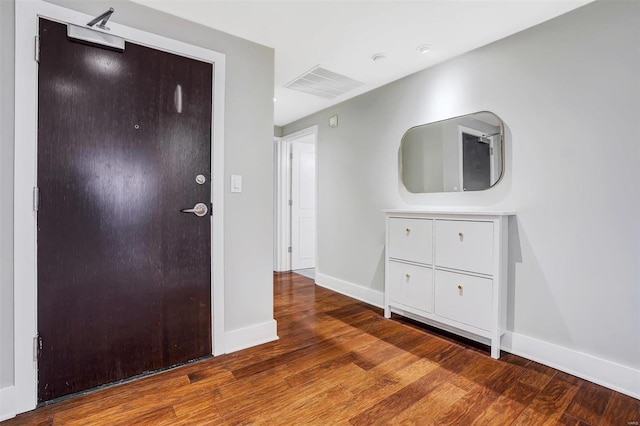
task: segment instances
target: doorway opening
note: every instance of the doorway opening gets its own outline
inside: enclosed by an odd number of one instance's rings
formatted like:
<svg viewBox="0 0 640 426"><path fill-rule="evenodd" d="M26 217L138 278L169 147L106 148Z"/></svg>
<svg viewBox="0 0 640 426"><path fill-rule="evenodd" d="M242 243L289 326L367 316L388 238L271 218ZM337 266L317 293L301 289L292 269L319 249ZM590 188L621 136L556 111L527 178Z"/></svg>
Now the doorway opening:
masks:
<svg viewBox="0 0 640 426"><path fill-rule="evenodd" d="M311 127L275 140L274 161L274 270L278 272L292 270L313 279L317 267L316 252L316 154L317 126Z"/></svg>
<svg viewBox="0 0 640 426"><path fill-rule="evenodd" d="M15 92L15 109L22 112L15 117L15 140L20 142L15 145L14 162L14 216L21 219L14 222L15 283L22 283L15 287L14 318L15 349L14 372L14 385L11 389L11 411L19 413L33 409L37 403L37 372L38 364L35 360L37 346L37 270L36 217L37 183L36 178L38 129L36 125L38 114L38 63L34 60L33 47L35 32L40 18L83 26L94 17L46 2L17 2L15 10L16 22L16 69L22 70L16 75ZM211 192L215 213L211 218L211 263L210 284L211 288L212 350L214 355L224 353L224 239L224 185L224 115L225 55L214 51L115 23L109 25L114 36L152 48L185 56L213 64L212 126L210 132L212 152L210 163L212 173ZM65 85L57 85L61 90Z"/></svg>
<svg viewBox="0 0 640 426"><path fill-rule="evenodd" d="M459 180L462 191L472 191L483 190L489 188L495 184L501 175L501 164L500 139L499 128L482 123L485 128L482 130L465 126L458 126L459 166Z"/></svg>

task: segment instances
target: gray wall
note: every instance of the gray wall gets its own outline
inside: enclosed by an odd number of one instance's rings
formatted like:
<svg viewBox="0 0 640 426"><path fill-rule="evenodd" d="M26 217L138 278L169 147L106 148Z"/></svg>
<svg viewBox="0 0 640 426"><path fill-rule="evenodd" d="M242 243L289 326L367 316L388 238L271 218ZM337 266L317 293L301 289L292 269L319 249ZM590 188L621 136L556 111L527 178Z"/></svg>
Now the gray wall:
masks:
<svg viewBox="0 0 640 426"><path fill-rule="evenodd" d="M635 132L640 114L640 2L597 1L560 17L285 126L285 135L315 124L319 126L317 149L318 173L318 274L323 274L371 290L383 291L384 218L381 209L465 205L517 211L517 218L510 221L509 315L508 328L517 333L634 368L640 368L640 266L640 189L640 143ZM408 194L398 182L397 153L402 135L411 126L484 110L494 111L506 123L506 166L504 179L493 189L474 193ZM328 128L328 117L338 114L339 128Z"/></svg>
<svg viewBox="0 0 640 426"><path fill-rule="evenodd" d="M112 21L182 41L226 54L225 155L225 188L229 188L230 174L243 175L243 192L238 194L225 193L225 329L230 331L267 322L273 320L273 281L272 277L273 241L272 222L273 82L274 51L269 48L126 1L91 1L56 0L51 2L92 15L101 13L112 5L116 10ZM0 224L2 232L0 274L2 289L2 321L0 328L3 374L3 385L13 372L11 367L5 376L6 367L13 363L3 355L12 351L11 325L3 319L12 309L11 299L12 285L11 270L5 267L11 263L11 244L5 236L12 209L12 154L13 100L5 96L5 89L13 90L10 74L5 77L5 67L15 67L11 53L11 37L5 37L5 31L11 31L10 26L5 25L5 9L12 10L13 1L0 0L2 7L2 153L1 162L2 183L0 189L2 212Z"/></svg>
<svg viewBox="0 0 640 426"><path fill-rule="evenodd" d="M0 388L13 385L13 202L13 162L14 82L14 3L10 1L0 1L0 195L0 347Z"/></svg>

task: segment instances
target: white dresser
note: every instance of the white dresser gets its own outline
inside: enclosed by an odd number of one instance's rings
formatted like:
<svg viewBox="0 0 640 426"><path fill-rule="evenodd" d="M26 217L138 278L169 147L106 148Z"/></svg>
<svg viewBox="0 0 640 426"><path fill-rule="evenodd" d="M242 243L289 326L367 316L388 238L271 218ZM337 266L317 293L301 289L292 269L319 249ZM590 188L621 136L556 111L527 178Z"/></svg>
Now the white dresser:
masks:
<svg viewBox="0 0 640 426"><path fill-rule="evenodd" d="M491 357L500 358L500 339L506 328L507 299L506 294L508 239L508 216L515 214L506 212L435 211L385 210L386 220L385 316L389 318L392 312L477 340L491 344Z"/></svg>

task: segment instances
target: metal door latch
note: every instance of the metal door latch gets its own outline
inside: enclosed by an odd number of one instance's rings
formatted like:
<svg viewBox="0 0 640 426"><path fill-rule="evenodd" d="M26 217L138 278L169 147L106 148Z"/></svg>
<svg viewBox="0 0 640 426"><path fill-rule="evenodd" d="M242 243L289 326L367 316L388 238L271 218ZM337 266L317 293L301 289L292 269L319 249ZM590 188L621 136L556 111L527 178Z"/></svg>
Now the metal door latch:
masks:
<svg viewBox="0 0 640 426"><path fill-rule="evenodd" d="M208 212L208 208L206 204L202 203L197 203L193 208L187 209L181 209L180 212L185 213L192 213L200 217L205 216Z"/></svg>

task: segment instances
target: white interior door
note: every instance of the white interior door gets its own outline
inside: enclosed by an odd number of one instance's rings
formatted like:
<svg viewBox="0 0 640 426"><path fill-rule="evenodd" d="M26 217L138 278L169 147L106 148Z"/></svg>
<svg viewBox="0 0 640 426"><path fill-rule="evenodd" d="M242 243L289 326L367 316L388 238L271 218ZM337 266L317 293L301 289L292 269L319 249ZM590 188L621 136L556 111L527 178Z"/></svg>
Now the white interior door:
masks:
<svg viewBox="0 0 640 426"><path fill-rule="evenodd" d="M316 245L315 224L316 179L315 164L315 135L309 135L291 143L292 156L291 161L292 166L291 185L291 270L315 268L315 249Z"/></svg>

